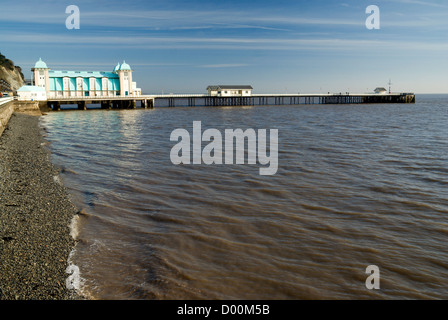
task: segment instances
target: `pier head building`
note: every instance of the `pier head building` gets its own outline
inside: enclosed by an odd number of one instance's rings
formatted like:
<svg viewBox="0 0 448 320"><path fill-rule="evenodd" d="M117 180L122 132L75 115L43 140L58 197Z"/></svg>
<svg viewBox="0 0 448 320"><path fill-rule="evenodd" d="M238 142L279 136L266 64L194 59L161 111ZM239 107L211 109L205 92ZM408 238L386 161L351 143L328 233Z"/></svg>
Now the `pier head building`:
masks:
<svg viewBox="0 0 448 320"><path fill-rule="evenodd" d="M249 97L252 95L253 87L249 85L211 85L207 87L208 94L209 96L226 97Z"/></svg>
<svg viewBox="0 0 448 320"><path fill-rule="evenodd" d="M34 86L45 88L47 98L89 97L137 97L141 95L141 89L137 87L136 82L133 82L132 75L133 70L124 60L122 64L118 63L111 72L97 71L62 71L49 69L45 62L39 59L32 70L34 77Z"/></svg>

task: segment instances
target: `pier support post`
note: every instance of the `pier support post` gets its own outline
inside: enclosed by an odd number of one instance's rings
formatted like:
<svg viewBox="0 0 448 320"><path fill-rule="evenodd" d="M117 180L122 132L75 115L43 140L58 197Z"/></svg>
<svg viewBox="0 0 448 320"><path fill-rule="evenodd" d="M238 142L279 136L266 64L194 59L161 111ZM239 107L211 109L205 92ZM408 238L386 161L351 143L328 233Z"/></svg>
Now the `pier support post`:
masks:
<svg viewBox="0 0 448 320"><path fill-rule="evenodd" d="M52 105L53 112L54 111L59 111L61 110L60 105L60 103L58 102L54 102Z"/></svg>
<svg viewBox="0 0 448 320"><path fill-rule="evenodd" d="M101 104L101 109L111 109L111 106L110 101L102 101Z"/></svg>
<svg viewBox="0 0 448 320"><path fill-rule="evenodd" d="M78 104L78 110L84 110L88 109L86 107L86 102L84 101L78 101L77 106Z"/></svg>

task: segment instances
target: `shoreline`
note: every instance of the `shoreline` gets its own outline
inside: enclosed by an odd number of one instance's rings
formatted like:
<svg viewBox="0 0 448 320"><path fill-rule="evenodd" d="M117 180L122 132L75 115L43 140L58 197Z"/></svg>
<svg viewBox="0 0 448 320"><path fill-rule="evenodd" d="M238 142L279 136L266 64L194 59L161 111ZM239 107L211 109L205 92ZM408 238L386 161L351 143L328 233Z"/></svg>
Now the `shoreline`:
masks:
<svg viewBox="0 0 448 320"><path fill-rule="evenodd" d="M70 275L65 271L69 265L68 259L77 242L70 236L70 223L79 211L70 201L65 187L58 182L59 170L51 163L49 150L45 147L46 143L39 125L39 116L14 112L9 121L8 128L0 137L0 300L74 300L85 299L72 290L66 288L66 280Z"/></svg>

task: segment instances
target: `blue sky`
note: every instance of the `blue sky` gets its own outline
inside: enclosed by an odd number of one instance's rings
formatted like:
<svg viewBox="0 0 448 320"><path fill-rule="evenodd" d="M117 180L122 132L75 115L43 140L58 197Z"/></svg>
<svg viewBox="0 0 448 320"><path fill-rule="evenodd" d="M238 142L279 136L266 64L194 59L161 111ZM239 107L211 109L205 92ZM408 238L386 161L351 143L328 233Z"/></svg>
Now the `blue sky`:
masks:
<svg viewBox="0 0 448 320"><path fill-rule="evenodd" d="M368 92L379 86L387 87L388 80L392 80L392 90L421 93L448 93L448 2L444 0L400 0L378 1L350 0L278 1L218 1L126 1L108 0L84 1L40 0L1 1L0 23L1 33L0 51L22 68L27 78L31 75L30 69L40 57L54 70L86 70L109 71L119 62L126 60L134 70L134 78L145 93L204 93L209 84L251 84L255 93ZM65 25L67 5L77 5L81 13L81 29L69 31ZM368 30L364 24L368 15L364 12L369 5L376 5L380 8L381 20L380 30Z"/></svg>

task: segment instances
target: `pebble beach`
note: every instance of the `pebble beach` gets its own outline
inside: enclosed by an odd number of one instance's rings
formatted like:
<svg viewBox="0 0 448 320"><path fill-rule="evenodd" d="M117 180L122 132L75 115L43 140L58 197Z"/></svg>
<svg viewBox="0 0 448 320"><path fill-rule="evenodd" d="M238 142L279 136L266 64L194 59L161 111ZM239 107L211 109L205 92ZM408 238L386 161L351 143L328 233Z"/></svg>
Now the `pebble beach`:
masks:
<svg viewBox="0 0 448 320"><path fill-rule="evenodd" d="M0 300L67 300L80 299L74 290L68 290L66 286L68 258L75 245L75 241L70 234L70 221L79 212L69 199L65 188L60 182L58 176L59 170L50 162L50 154L43 136L44 132L39 126L39 116L16 113L12 115L8 127L0 138Z"/></svg>

